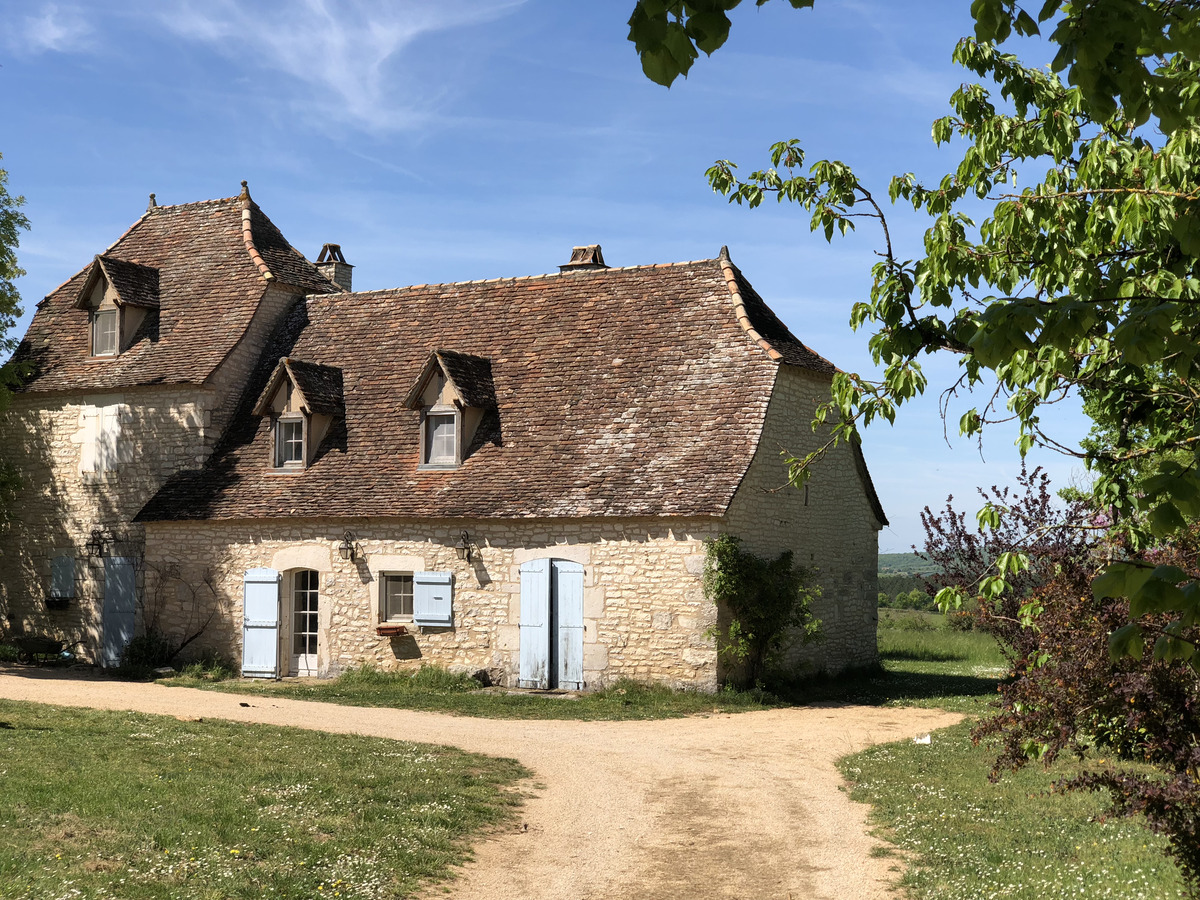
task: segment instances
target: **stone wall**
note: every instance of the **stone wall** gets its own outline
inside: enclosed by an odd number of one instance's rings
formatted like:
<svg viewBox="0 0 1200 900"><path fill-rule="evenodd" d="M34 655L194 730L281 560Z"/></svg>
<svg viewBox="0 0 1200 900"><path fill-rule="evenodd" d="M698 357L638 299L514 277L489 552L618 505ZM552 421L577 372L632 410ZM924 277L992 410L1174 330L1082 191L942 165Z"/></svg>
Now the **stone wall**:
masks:
<svg viewBox="0 0 1200 900"><path fill-rule="evenodd" d="M88 557L83 548L94 528L109 536L106 555L141 558L144 529L131 520L174 472L203 466L231 417L271 333L299 299L292 288L269 286L245 334L204 386L136 386L120 390L17 394L10 409L0 419L0 458L17 468L23 484L12 506L13 519L0 525L0 613L12 628L85 640L84 657L95 659L101 636L100 610L103 593L103 560ZM45 602L52 558L61 555L75 556L75 596L63 611L48 611ZM116 423L116 440L97 457L97 421L103 422Z"/></svg>
<svg viewBox="0 0 1200 900"><path fill-rule="evenodd" d="M834 673L852 667L867 665L876 661L878 532L882 526L874 514L851 448L845 445L833 449L815 468L806 489L789 486L783 452L799 457L818 447L825 438L810 428L815 407L829 398L829 378L791 366L781 366L769 405L764 429L753 461L726 515L727 530L743 539L745 548L761 555L775 556L790 548L797 564L814 568L822 593L813 608L823 625L824 639L808 646L792 648L786 659L798 668Z"/></svg>
<svg viewBox="0 0 1200 900"><path fill-rule="evenodd" d="M0 612L13 617L11 624L18 629L84 638L90 656L99 644L99 607L103 586L103 560L87 558L84 547L93 529L102 529L110 539L105 550L109 556L140 556L143 531L130 520L175 471L200 466L212 450L211 410L219 396L206 388L189 388L139 388L101 394L19 394L0 421L0 442L5 460L16 467L23 483L11 507L12 519L0 525ZM64 611L48 611L44 600L50 584L50 560L59 554L75 556L75 597ZM115 443L101 465L87 466L87 453L95 454L95 410L110 410L119 424Z"/></svg>
<svg viewBox="0 0 1200 900"><path fill-rule="evenodd" d="M364 663L387 670L432 663L462 671L488 670L499 683L515 684L519 668L520 564L536 557L573 560L584 566L584 680L590 689L622 677L709 690L716 688L716 649L704 633L715 618L715 609L703 598L700 582L704 540L717 534L718 521L700 519L665 523L661 520L400 521L376 520L348 524L310 521L268 521L260 523L151 523L147 525L146 606L179 633L214 605L219 612L197 648L205 647L240 661L243 575L249 568L268 567L285 573L283 590L287 609L287 571L303 568L320 572L318 673L331 674ZM378 637L380 573L389 571L446 571L454 574L453 628L410 628L410 636ZM348 526L364 554L356 563L341 559L336 548ZM470 563L458 559L453 546L466 528L476 549ZM195 588L207 579L216 587L215 595Z"/></svg>

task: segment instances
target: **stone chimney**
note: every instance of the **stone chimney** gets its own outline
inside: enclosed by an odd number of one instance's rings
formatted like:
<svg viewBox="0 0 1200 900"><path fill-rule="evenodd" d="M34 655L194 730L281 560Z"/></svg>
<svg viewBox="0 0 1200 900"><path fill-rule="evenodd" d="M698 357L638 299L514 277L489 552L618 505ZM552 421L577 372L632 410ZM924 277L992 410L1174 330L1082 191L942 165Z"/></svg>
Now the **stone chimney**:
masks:
<svg viewBox="0 0 1200 900"><path fill-rule="evenodd" d="M603 259L600 245L579 246L573 247L572 254L569 262L559 266L561 272L582 269L599 269L608 268Z"/></svg>
<svg viewBox="0 0 1200 900"><path fill-rule="evenodd" d="M337 286L348 293L352 290L352 272L353 266L346 262L339 244L327 243L322 248L315 264L318 271Z"/></svg>

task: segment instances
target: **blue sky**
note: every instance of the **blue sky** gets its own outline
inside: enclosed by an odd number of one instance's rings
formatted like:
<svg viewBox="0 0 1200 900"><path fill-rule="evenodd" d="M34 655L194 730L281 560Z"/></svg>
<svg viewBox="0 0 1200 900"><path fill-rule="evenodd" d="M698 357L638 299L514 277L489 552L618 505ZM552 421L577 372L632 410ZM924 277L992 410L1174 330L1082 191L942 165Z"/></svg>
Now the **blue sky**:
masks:
<svg viewBox="0 0 1200 900"><path fill-rule="evenodd" d="M557 271L575 244L600 243L610 266L709 258L727 244L735 262L797 335L845 370L869 372L866 336L847 327L851 303L866 296L879 237L871 228L831 245L809 233L804 212L772 203L754 211L732 206L709 190L702 173L716 158L733 158L747 171L766 163L766 148L775 140L799 136L811 158L841 158L884 195L889 175L910 170L932 179L954 167L953 153L934 149L928 129L964 76L949 62L954 40L971 29L966 0L818 2L816 10L794 11L783 1L737 10L729 43L669 91L645 80L625 32L634 0L375 0L257 0L126 0L103 4L0 0L0 92L7 112L0 144L11 192L25 195L32 228L21 240L23 331L33 304L115 240L142 212L152 190L162 205L234 195L245 178L255 199L296 247L313 258L325 241L341 243L360 289ZM1011 432L996 428L980 448L955 434L964 403L953 407L948 446L936 400L954 365L929 363L930 395L902 411L896 425L872 425L863 446L891 526L880 535L881 551L901 551L924 541L918 515L925 503L940 509L949 493L974 512L974 486L1010 483L1020 466ZM919 254L922 221L896 209L892 233L905 257ZM1069 458L1034 454L1061 486L1081 476ZM1062 410L1060 434L1071 440L1083 432L1078 412Z"/></svg>

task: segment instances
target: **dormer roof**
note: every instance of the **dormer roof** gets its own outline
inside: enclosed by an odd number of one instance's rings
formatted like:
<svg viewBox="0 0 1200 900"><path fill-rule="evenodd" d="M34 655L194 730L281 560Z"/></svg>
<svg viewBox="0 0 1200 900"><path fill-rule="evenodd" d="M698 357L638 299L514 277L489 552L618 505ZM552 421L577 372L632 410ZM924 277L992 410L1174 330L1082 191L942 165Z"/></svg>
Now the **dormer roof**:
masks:
<svg viewBox="0 0 1200 900"><path fill-rule="evenodd" d="M439 373L444 377L456 405L460 408L495 409L496 400L490 361L485 358L455 351L441 349L431 352L415 383L401 404L405 409L420 409L423 405L422 397L432 378Z"/></svg>
<svg viewBox="0 0 1200 900"><path fill-rule="evenodd" d="M154 309L160 308L159 288L160 276L157 268L122 259L106 254L96 256L75 302L76 308L87 308L96 285L102 280L112 287L115 293L115 301L118 306L126 305Z"/></svg>
<svg viewBox="0 0 1200 900"><path fill-rule="evenodd" d="M342 370L331 366L306 362L293 358L285 357L280 359L269 379L266 388L261 392L253 409L253 414L259 416L271 413L273 400L285 382L289 382L298 395L298 405L305 414L335 415L344 409Z"/></svg>

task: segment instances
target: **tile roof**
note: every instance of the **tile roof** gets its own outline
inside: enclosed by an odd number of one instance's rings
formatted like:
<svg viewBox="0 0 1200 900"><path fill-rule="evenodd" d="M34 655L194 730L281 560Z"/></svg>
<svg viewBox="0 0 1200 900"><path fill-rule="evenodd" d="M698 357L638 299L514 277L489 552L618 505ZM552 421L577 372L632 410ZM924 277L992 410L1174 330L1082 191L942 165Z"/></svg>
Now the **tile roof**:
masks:
<svg viewBox="0 0 1200 900"><path fill-rule="evenodd" d="M13 358L32 364L32 373L23 384L22 391L97 390L140 385L204 383L244 334L270 282L292 285L300 292L332 291L332 285L284 239L277 229L245 193L239 197L172 206L152 206L103 256L103 263L121 291L129 290L146 300L150 282L146 269L158 271L158 314L152 312L121 355L98 360L90 358L88 312L74 305L96 262L83 269L40 302L28 330Z"/></svg>
<svg viewBox="0 0 1200 900"><path fill-rule="evenodd" d="M789 333L723 255L721 259L643 267L571 271L561 274L309 297L248 392L249 402L204 470L179 474L139 513L139 520L283 517L533 517L722 515L754 455L780 361L828 374L834 368ZM489 361L496 412L480 429L486 439L453 471L418 471L419 414L401 403L437 349L455 348L442 359L475 357ZM270 419L248 414L281 355L342 369L345 406L307 469L292 475L270 471ZM763 348L763 334L780 346Z"/></svg>
<svg viewBox="0 0 1200 900"><path fill-rule="evenodd" d="M96 257L96 262L116 291L122 304L158 309L160 305L159 290L159 272L157 268L127 261L105 254Z"/></svg>
<svg viewBox="0 0 1200 900"><path fill-rule="evenodd" d="M432 372L439 369L444 374L464 406L485 410L495 408L496 402L490 360L481 357L442 349L433 351L413 386L400 405L410 409L421 409L420 395L424 389Z"/></svg>
<svg viewBox="0 0 1200 900"><path fill-rule="evenodd" d="M266 387L259 397L254 407L253 415L267 414L271 401L286 374L300 394L302 407L310 413L333 416L343 412L342 373L338 368L308 363L291 357L285 357L279 361Z"/></svg>

